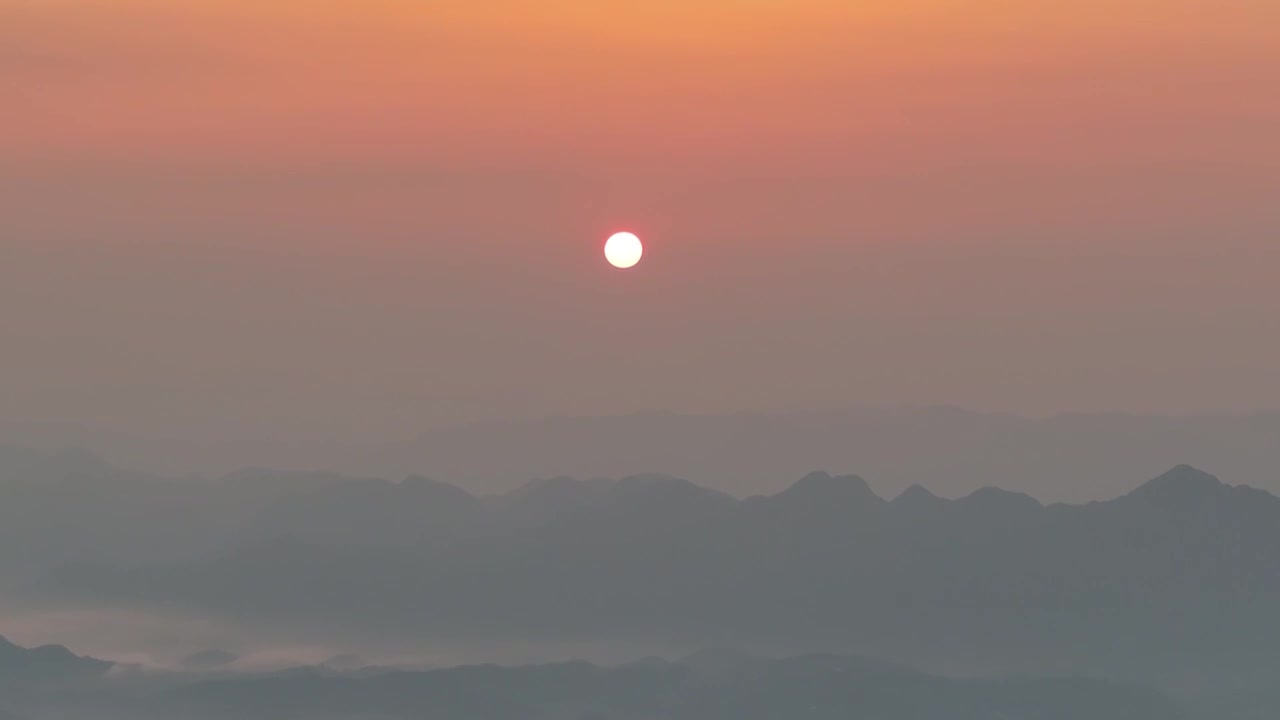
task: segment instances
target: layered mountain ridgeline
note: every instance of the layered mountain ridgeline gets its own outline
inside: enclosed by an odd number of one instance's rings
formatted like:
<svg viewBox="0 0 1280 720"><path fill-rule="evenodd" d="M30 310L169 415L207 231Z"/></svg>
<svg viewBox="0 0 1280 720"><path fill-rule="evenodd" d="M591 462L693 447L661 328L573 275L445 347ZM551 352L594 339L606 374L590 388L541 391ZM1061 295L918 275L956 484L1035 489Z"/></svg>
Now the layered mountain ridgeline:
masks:
<svg viewBox="0 0 1280 720"><path fill-rule="evenodd" d="M398 482L257 474L162 489L152 480L143 494L97 492L101 505L139 503L120 520L107 513L84 515L98 545L86 545L85 526L76 529L82 557L25 586L32 601L165 609L319 633L339 631L436 643L580 643L625 648L637 640L684 648L729 643L791 653L819 648L885 657L936 670L1084 673L1166 683L1170 687L1269 682L1280 676L1280 620L1274 610L1280 595L1280 499L1252 488L1229 486L1195 468L1180 466L1117 499L1083 505L1043 505L1029 496L989 488L951 501L915 487L888 501L879 497L859 477L813 473L779 494L739 500L671 477L645 476L613 481L544 480L505 495L477 498L449 485L422 479ZM190 532L144 562L111 543L182 535L181 526ZM72 507L83 501L75 491L62 493ZM46 518L60 506L45 496Z"/></svg>
<svg viewBox="0 0 1280 720"><path fill-rule="evenodd" d="M0 674L6 691L0 699L0 716L16 718L130 718L137 720L175 717L238 720L294 718L438 718L442 720L625 720L744 720L788 717L895 720L983 720L1002 717L1053 720L1175 720L1190 717L1178 704L1148 689L1080 678L953 679L929 675L893 665L849 657L814 655L770 661L731 651L706 651L676 662L653 659L615 667L601 667L582 662L516 667L478 666L415 672L363 669L345 672L323 667L254 674L222 674L214 678L190 672L103 677L110 664L43 649L25 650L0 642Z"/></svg>
<svg viewBox="0 0 1280 720"><path fill-rule="evenodd" d="M856 468L891 497L918 482L947 497L963 496L988 485L1021 491L1047 501L1083 502L1122 495L1136 479L1154 476L1178 459L1212 470L1231 480L1280 494L1280 412L1201 414L1170 416L1111 413L1069 413L1040 418L942 407L899 407L808 412L713 415L646 413L617 416L561 417L481 422L432 430L412 438L368 445L333 443L254 443L242 450L268 466L341 468L350 474L397 478L418 472L460 483L472 491L496 492L515 488L532 477L619 477L658 470L737 495L773 493L805 468ZM131 463L185 473L197 469L237 469L245 458L225 438L132 438L94 428L0 424L0 436L51 447L91 447ZM0 476L4 475L5 459L0 449Z"/></svg>
<svg viewBox="0 0 1280 720"><path fill-rule="evenodd" d="M1069 413L1042 418L941 407L887 409L866 408L821 412L708 415L654 413L609 417L561 417L485 422L431 431L409 442L387 444L326 465L396 476L426 469L440 477L465 479L472 488L509 489L530 477L562 474L617 477L657 469L735 494L768 494L799 468L857 468L893 496L917 482L946 496L961 496L988 484L1023 491L1045 500L1080 502L1120 495L1138 478L1153 476L1179 458L1273 492L1280 492L1280 412L1154 416L1108 413Z"/></svg>

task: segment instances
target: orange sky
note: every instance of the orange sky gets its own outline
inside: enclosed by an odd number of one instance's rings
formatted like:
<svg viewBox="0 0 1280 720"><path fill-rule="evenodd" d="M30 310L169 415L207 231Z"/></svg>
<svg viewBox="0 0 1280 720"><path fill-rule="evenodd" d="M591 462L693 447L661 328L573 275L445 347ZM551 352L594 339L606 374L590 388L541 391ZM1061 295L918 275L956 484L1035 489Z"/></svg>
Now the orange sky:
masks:
<svg viewBox="0 0 1280 720"><path fill-rule="evenodd" d="M1280 359L1274 315L1280 209L1280 4L1270 0L750 0L552 1L0 0L0 329L24 340L0 384L0 397L19 414L150 427L230 423L247 406L280 426L312 421L347 428L332 406L355 407L379 430L476 417L647 409L699 410L944 402L1038 412L1084 407L1163 410L1280 405L1280 390L1257 393ZM650 241L644 271L621 285L598 269L597 242L624 226ZM647 379L620 387L618 372ZM309 373L281 376L304 361Z"/></svg>
<svg viewBox="0 0 1280 720"><path fill-rule="evenodd" d="M810 161L836 140L848 151L933 143L979 140L1021 154L1029 143L1052 143L1040 151L1070 157L1086 142L1145 158L1178 143L1179 154L1222 152L1262 137L1204 138L1187 146L1187 136L1228 120L1261 131L1277 112L1272 85L1279 47L1280 6L1268 1L1110 0L1104 3L810 0L801 2L704 0L636 3L563 2L360 2L320 4L294 1L5 0L6 85L24 108L3 140L5 152L174 161L257 162L420 160L543 162L568 150L579 160L664 161L663 148L721 162Z"/></svg>

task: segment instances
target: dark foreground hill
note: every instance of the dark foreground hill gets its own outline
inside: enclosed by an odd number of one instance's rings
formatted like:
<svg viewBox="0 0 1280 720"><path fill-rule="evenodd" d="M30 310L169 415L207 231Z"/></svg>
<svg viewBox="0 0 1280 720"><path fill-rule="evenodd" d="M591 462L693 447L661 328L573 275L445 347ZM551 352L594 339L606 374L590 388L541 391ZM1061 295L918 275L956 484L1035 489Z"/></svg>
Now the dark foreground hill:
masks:
<svg viewBox="0 0 1280 720"><path fill-rule="evenodd" d="M21 647L0 636L0 689L10 689L20 686L29 687L99 679L112 667L112 663L75 655L66 648L58 645L47 645L31 649Z"/></svg>
<svg viewBox="0 0 1280 720"><path fill-rule="evenodd" d="M190 687L180 695L194 707L220 711L228 718L254 719L377 716L387 718L438 718L442 720L771 720L782 718L908 720L987 720L994 718L1057 720L1171 720L1184 717L1174 704L1148 691L1089 680L949 680L863 660L831 656L807 656L708 674L688 665L656 662L611 669L576 663L520 668L476 667L421 673L392 674L363 680L299 677L213 683Z"/></svg>
<svg viewBox="0 0 1280 720"><path fill-rule="evenodd" d="M675 663L654 659L609 669L580 662L518 667L479 666L420 672L343 672L307 667L278 673L207 678L191 673L101 679L101 671L110 664L84 659L51 666L40 658L48 652L4 646L4 653L39 666L39 674L8 678L7 692L0 700L0 716L17 720L57 717L72 720L187 718L209 720L354 720L358 718L462 720L768 720L781 718L907 720L1176 720L1187 716L1175 703L1144 689L1085 679L948 679L882 663L848 657L813 655L773 661L730 652L706 652ZM60 692L39 692L35 685L52 683ZM96 683L86 684L85 668L95 670Z"/></svg>
<svg viewBox="0 0 1280 720"><path fill-rule="evenodd" d="M111 695L102 691L108 673L113 667L112 663L75 655L63 646L47 645L30 649L19 646L0 636L0 720L40 720L64 717L63 710L72 707L89 708ZM101 718L109 718L111 714L103 714Z"/></svg>

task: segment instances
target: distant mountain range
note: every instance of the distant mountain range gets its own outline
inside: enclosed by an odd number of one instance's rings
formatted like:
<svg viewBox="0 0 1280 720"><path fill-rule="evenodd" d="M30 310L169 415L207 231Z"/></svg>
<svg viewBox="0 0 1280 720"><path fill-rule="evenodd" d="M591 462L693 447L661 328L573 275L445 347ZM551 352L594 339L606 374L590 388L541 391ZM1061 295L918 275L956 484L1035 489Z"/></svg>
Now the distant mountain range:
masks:
<svg viewBox="0 0 1280 720"><path fill-rule="evenodd" d="M1118 496L1131 488L1135 478L1152 477L1179 462L1210 468L1234 481L1280 493L1280 412L1228 415L1157 416L1097 413L1064 414L1041 418L940 407L896 409L861 409L825 412L719 415L642 414L610 417L557 417L527 421L483 422L428 432L411 441L345 451L326 466L395 476L423 472L478 491L495 492L517 487L531 477L614 477L657 472L688 479L737 496L776 493L790 479L811 469L858 470L881 493L892 497L913 484L921 484L946 497L960 497L989 485L1027 493L1047 501L1081 502Z"/></svg>
<svg viewBox="0 0 1280 720"><path fill-rule="evenodd" d="M336 469L352 474L391 477L422 474L452 482L478 494L512 490L533 477L619 477L660 471L738 496L776 493L790 480L811 469L859 470L882 495L893 496L913 484L921 484L946 497L959 497L989 485L1027 493L1046 501L1083 502L1123 495L1137 478L1152 477L1179 461L1212 469L1228 480L1280 493L1280 412L1170 416L1094 413L1064 414L1041 418L940 407L894 409L856 409L824 412L717 415L646 414L482 422L434 430L407 439L364 445L336 443L260 442L228 446L226 438L135 438L83 428L0 423L0 438L45 448L84 447L129 465L183 473L199 469L221 474L249 463L275 467Z"/></svg>
<svg viewBox="0 0 1280 720"><path fill-rule="evenodd" d="M605 644L622 649L641 639L677 649L731 643L787 654L820 648L883 657L935 670L1068 672L1150 681L1193 674L1216 681L1280 677L1280 616L1280 499L1258 489L1228 485L1190 466L1179 466L1117 499L1080 505L1042 504L1028 495L987 488L952 501L915 486L886 501L858 477L811 473L781 493L742 500L671 477L639 476L613 481L541 480L504 495L475 497L453 486L419 478L398 482L248 472L213 481L179 483L116 473L0 484L0 528L10 564L26 568L19 594L35 605L179 610L259 626L417 638L423 645L509 642Z"/></svg>
<svg viewBox="0 0 1280 720"><path fill-rule="evenodd" d="M812 655L770 661L731 651L707 651L676 662L652 659L613 668L578 662L518 667L478 666L419 672L363 670L343 672L327 668L303 668L264 674L137 673L106 677L110 663L74 656L64 649L23 650L0 638L0 716L15 719L57 717L69 720L200 718L210 720L279 720L283 718L325 718L333 720L435 718L442 720L742 720L783 718L909 720L987 720L994 718L1061 720L1174 720L1190 716L1174 702L1148 689L1080 678L953 679L929 675L897 666L851 657Z"/></svg>
<svg viewBox="0 0 1280 720"><path fill-rule="evenodd" d="M255 633L311 638L362 638L422 648L543 648L544 657L567 657L574 647L608 648L611 657L730 644L777 657L819 650L881 658L938 673L1082 675L1157 685L1175 693L1260 693L1280 678L1280 499L1262 490L1224 483L1191 466L1179 466L1113 499L1082 504L1044 504L1025 494L987 487L951 500L914 485L886 500L859 477L810 473L778 493L741 499L673 477L646 474L615 480L542 479L500 495L476 496L449 484L414 476L398 483L323 473L241 472L215 479L171 479L124 471L81 453L46 454L22 451L0 466L0 605L82 613L108 609L216 620Z"/></svg>

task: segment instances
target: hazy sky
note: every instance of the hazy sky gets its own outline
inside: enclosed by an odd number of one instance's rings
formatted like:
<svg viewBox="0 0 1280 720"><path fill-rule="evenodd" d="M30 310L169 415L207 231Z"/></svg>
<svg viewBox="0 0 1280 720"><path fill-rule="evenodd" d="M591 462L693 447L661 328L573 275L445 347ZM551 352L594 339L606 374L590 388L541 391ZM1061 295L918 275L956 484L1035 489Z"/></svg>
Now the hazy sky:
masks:
<svg viewBox="0 0 1280 720"><path fill-rule="evenodd" d="M1280 4L1272 0L659 0L607 3L596 0L346 0L0 0L0 421L73 421L141 433L380 436L477 418L667 410L697 412L941 403L1039 413L1083 408L1155 412L1280 407ZM628 274L606 269L598 250L607 233L631 229L647 241L647 260Z"/></svg>

